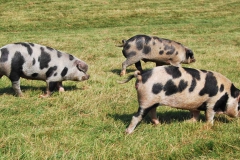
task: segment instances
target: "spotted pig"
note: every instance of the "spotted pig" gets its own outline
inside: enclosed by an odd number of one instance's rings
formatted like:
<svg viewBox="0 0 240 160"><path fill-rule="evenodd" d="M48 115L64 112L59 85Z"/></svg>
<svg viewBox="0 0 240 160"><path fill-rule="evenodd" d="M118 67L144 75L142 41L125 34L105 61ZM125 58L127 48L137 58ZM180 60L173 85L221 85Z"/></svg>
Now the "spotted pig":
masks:
<svg viewBox="0 0 240 160"><path fill-rule="evenodd" d="M175 108L181 109L190 110L193 115L192 120L196 121L199 116L201 110L205 111L206 121L212 125L213 125L213 119L216 112L221 112L226 114L229 116L234 117L238 116L239 105L240 99L240 90L235 87L231 81L219 73L211 71L200 70L189 68L178 67L172 66L160 66L144 72L142 74L138 71L135 72L135 75L130 76L127 80L121 83L125 83L129 81L135 76L137 79L135 84L137 92L139 105L138 112L133 116L130 124L126 130L127 133L132 133L137 124L141 121L144 116L149 113L151 119L154 124L159 124L156 113L156 108L160 105L169 106Z"/></svg>
<svg viewBox="0 0 240 160"><path fill-rule="evenodd" d="M4 75L8 77L12 81L12 86L14 90L18 96L22 96L22 92L20 88L20 77L28 79L37 80L41 80L46 81L47 85L47 90L46 94L40 96L42 97L47 97L51 95L55 88L59 88L59 91L65 91L62 85L62 81L67 80L80 81L89 79L89 75L86 73L88 69L88 65L83 61L77 58L70 54L59 51L49 47L32 43L22 42L20 43L9 44L0 48L0 78Z"/></svg>
<svg viewBox="0 0 240 160"><path fill-rule="evenodd" d="M139 71L142 71L141 63L140 60L143 60L145 62L151 61L156 63L156 66L160 66L166 64L170 64L174 66L180 66L181 63L189 64L190 63L195 62L194 54L193 54L192 50L189 49L185 47L181 44L177 42L171 40L160 38L153 36L141 35L137 35L133 37L132 37L126 41L124 39L122 45L119 45L119 47L123 47L122 53L126 59L127 60L122 63L122 69L120 75L125 75L126 73L126 68L131 65L134 64Z"/></svg>

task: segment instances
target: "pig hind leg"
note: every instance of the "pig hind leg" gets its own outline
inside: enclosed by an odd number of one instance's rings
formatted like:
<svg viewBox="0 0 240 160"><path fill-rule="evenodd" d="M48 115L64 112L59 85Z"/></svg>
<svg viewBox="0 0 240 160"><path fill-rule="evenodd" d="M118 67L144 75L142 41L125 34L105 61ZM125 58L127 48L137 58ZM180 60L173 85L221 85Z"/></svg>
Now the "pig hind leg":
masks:
<svg viewBox="0 0 240 160"><path fill-rule="evenodd" d="M142 71L141 63L140 60L142 59L137 58L137 60L134 56L134 58L127 58L126 61L125 60L122 64L122 69L120 75L122 76L126 74L126 68L131 65L134 64L135 64L136 68L141 71Z"/></svg>
<svg viewBox="0 0 240 160"><path fill-rule="evenodd" d="M148 108L141 107L141 105L138 109L138 112L133 116L130 124L126 130L126 133L130 134L131 133L132 133L139 122L147 115L149 111L151 111L150 115L151 114L155 115L152 117L156 117L156 115L152 113L156 112L156 109L154 112L154 108L155 108L160 104L154 104L154 105Z"/></svg>

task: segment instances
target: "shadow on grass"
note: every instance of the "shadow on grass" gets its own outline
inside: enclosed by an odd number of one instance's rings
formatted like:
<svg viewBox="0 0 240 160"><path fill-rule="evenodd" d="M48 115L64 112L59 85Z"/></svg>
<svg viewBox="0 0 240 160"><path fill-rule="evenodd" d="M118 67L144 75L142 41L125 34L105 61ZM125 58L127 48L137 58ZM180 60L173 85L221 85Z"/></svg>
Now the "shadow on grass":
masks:
<svg viewBox="0 0 240 160"><path fill-rule="evenodd" d="M181 110L178 110L174 111L169 111L161 113L162 112L157 112L157 116L160 122L161 123L170 124L173 122L182 122L190 119L191 117L190 112L188 111ZM112 117L115 120L120 120L125 124L130 124L132 117L134 114L134 113L132 114L121 114L123 115L117 114L109 114L108 116ZM224 116L218 115L220 116L215 116L214 119L216 121L218 121L222 123L229 123L230 121ZM206 121L204 111L203 113L202 111L199 117L199 121L207 122ZM145 116L147 117L144 117L143 121L147 123L151 123L150 117L149 116Z"/></svg>
<svg viewBox="0 0 240 160"><path fill-rule="evenodd" d="M31 86L27 86L23 85L22 87L21 85L21 89L24 94L24 91L31 90L37 91L38 90L42 91L42 93L45 93L46 91L46 86L38 87ZM9 95L15 95L15 92L12 87L3 87L5 88L0 88L0 95L6 94ZM70 90L77 90L81 88L77 88L76 85L72 85L74 86L64 86L65 91ZM56 89L55 92L57 91Z"/></svg>

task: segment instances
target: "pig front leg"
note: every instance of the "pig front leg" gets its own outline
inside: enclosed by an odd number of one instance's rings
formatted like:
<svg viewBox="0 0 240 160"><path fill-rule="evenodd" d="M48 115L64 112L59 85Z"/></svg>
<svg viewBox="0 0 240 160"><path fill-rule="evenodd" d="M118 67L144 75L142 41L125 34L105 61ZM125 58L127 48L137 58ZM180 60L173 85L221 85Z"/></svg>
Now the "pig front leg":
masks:
<svg viewBox="0 0 240 160"><path fill-rule="evenodd" d="M17 95L17 96L22 97L23 96L22 92L20 88L20 79L17 81L12 81L12 87Z"/></svg>
<svg viewBox="0 0 240 160"><path fill-rule="evenodd" d="M186 121L190 122L194 122L198 121L200 113L200 111L196 110L190 110L190 113L192 118Z"/></svg>
<svg viewBox="0 0 240 160"><path fill-rule="evenodd" d="M59 82L58 81L57 86L59 92L64 92L65 91L63 86L62 83L63 82Z"/></svg>
<svg viewBox="0 0 240 160"><path fill-rule="evenodd" d="M54 91L55 89L59 84L59 82L50 82L52 81L48 82L47 80L46 84L47 82L47 89L45 94L41 95L40 94L40 98L45 98L51 96L51 95Z"/></svg>
<svg viewBox="0 0 240 160"><path fill-rule="evenodd" d="M205 112L206 120L208 124L213 125L215 112L214 111L212 108L207 108L207 110Z"/></svg>

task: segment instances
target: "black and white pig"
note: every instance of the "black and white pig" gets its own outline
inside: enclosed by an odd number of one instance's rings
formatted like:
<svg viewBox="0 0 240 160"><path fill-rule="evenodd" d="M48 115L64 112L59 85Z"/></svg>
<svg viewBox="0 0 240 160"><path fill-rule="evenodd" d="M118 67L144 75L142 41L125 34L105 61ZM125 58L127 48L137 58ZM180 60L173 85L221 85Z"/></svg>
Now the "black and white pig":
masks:
<svg viewBox="0 0 240 160"><path fill-rule="evenodd" d="M127 40L122 40L123 44L118 46L123 48L122 53L126 59L127 60L122 63L122 69L120 74L121 76L126 74L126 68L134 63L137 69L137 70L142 71L141 63L140 60L143 60L145 62L151 61L156 63L156 66L160 66L166 64L170 64L174 66L180 66L181 63L188 64L196 61L194 57L194 55L192 51L181 44L172 40L165 39L154 36L141 35L137 35Z"/></svg>
<svg viewBox="0 0 240 160"><path fill-rule="evenodd" d="M23 42L19 43L9 44L0 48L0 78L4 75L8 77L12 81L12 86L14 90L18 96L22 96L22 92L20 88L20 77L28 79L37 80L41 80L46 81L47 85L47 89L46 94L40 96L43 97L47 97L51 95L55 88L59 88L59 91L65 91L62 85L62 81L69 80L77 81L81 81L89 79L89 75L86 73L88 69L88 65L83 61L77 58L70 54L59 51L50 47L44 46L38 44Z"/></svg>
<svg viewBox="0 0 240 160"><path fill-rule="evenodd" d="M134 75L130 76L127 80L121 83L125 83L129 81L135 76L137 79L135 84L137 92L139 105L138 112L133 116L130 124L126 130L127 133L132 133L137 124L141 121L144 116L149 113L150 118L154 124L158 124L159 122L157 118L156 109L159 105L163 105L168 106L175 108L181 109L190 110L193 116L192 120L197 121L201 110L205 111L206 121L212 125L213 125L213 120L215 113L220 112L224 113L231 117L235 117L238 116L239 109L240 95L240 90L235 87L231 81L219 73L211 71L200 70L189 68L178 67L172 66L160 66L144 72L142 74L137 70Z"/></svg>

